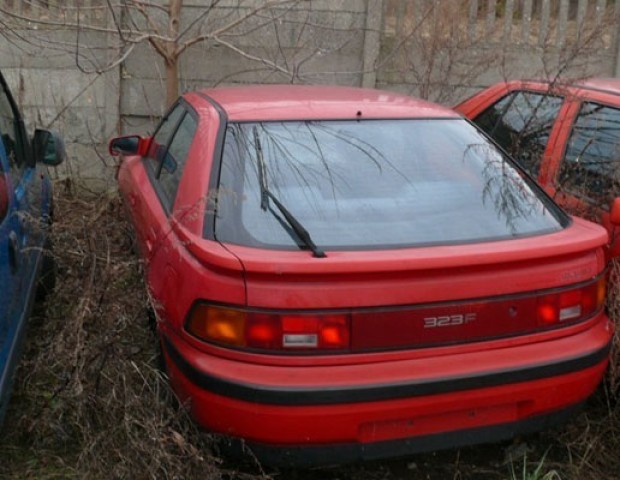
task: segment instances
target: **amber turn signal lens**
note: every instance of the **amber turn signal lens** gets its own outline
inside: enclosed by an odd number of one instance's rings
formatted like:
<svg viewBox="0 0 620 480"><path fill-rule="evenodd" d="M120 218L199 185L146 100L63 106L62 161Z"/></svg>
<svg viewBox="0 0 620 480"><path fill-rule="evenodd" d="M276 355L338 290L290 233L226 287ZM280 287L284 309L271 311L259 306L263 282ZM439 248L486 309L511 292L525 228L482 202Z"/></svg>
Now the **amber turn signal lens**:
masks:
<svg viewBox="0 0 620 480"><path fill-rule="evenodd" d="M248 310L202 303L196 304L189 314L185 327L188 333L207 342L228 346L242 347L249 350L274 351L288 350L293 351L347 350L350 345L350 320L348 314L304 312L297 313Z"/></svg>
<svg viewBox="0 0 620 480"><path fill-rule="evenodd" d="M187 330L195 336L201 339L229 345L242 346L246 343L244 336L246 315L245 312L222 307L199 304L192 310L187 326Z"/></svg>

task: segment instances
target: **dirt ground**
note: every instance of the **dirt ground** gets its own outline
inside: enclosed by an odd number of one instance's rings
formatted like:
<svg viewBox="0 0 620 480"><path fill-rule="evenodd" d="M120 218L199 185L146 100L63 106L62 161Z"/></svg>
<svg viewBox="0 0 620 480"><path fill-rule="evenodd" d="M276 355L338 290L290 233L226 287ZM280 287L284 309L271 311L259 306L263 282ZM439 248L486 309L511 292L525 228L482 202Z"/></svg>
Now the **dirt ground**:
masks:
<svg viewBox="0 0 620 480"><path fill-rule="evenodd" d="M620 411L615 370L585 407L585 411L562 428L501 443L336 468L304 471L275 471L261 468L252 458L234 459L220 457L212 437L199 431L175 401L158 366L158 347L149 318L141 265L132 248L132 235L117 195L100 196L81 190L70 184L58 184L56 190L56 219L53 234L58 270L56 290L37 308L30 322L27 341L15 382L13 395L0 440L0 478L89 478L120 478L143 479L153 478L345 480L542 479L606 480L620 478Z"/></svg>

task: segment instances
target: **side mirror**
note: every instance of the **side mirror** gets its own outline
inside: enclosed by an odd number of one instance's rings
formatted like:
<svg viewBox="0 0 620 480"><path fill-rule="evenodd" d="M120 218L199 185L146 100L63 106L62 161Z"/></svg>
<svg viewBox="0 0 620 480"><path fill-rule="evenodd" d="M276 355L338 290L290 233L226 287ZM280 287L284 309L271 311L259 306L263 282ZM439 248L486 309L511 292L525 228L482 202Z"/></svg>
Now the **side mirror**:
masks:
<svg viewBox="0 0 620 480"><path fill-rule="evenodd" d="M65 160L66 156L65 144L62 138L57 132L43 129L36 129L32 143L35 161L50 166L57 166Z"/></svg>
<svg viewBox="0 0 620 480"><path fill-rule="evenodd" d="M141 137L137 135L131 135L129 136L123 136L114 138L110 140L109 145L109 151L110 155L114 156L125 155L137 155L141 153L141 145L143 142Z"/></svg>
<svg viewBox="0 0 620 480"><path fill-rule="evenodd" d="M619 226L620 224L620 197L616 197L613 201L611 205L609 216L609 220L612 225Z"/></svg>

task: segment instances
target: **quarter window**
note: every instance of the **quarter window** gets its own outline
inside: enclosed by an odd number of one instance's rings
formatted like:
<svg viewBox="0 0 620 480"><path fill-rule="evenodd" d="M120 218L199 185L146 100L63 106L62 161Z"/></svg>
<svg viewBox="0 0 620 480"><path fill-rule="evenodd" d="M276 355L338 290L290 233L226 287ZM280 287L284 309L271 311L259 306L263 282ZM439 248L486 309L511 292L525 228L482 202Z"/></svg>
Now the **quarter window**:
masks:
<svg viewBox="0 0 620 480"><path fill-rule="evenodd" d="M181 177L193 138L197 127L197 123L189 113L186 113L178 127L170 144L160 168L159 182L170 203L174 202Z"/></svg>
<svg viewBox="0 0 620 480"><path fill-rule="evenodd" d="M148 155L151 170L155 179L162 202L166 208L170 209L174 202L189 150L197 128L197 122L189 112L181 105L177 104L162 121L155 134L150 146Z"/></svg>
<svg viewBox="0 0 620 480"><path fill-rule="evenodd" d="M480 127L514 158L532 175L536 177L540 170L540 166L550 133L563 101L561 97L551 96L530 92L519 91L508 95L487 109L473 121Z"/></svg>
<svg viewBox="0 0 620 480"><path fill-rule="evenodd" d="M167 147L180 121L185 113L185 109L179 105L178 105L164 117L154 136L150 146L148 158L152 161L152 166L158 174L162 161L164 160Z"/></svg>
<svg viewBox="0 0 620 480"><path fill-rule="evenodd" d="M559 186L584 199L596 203L606 205L610 199L620 194L620 181L618 169L620 165L620 110L590 102L585 102L582 106L574 124L561 167L559 177Z"/></svg>

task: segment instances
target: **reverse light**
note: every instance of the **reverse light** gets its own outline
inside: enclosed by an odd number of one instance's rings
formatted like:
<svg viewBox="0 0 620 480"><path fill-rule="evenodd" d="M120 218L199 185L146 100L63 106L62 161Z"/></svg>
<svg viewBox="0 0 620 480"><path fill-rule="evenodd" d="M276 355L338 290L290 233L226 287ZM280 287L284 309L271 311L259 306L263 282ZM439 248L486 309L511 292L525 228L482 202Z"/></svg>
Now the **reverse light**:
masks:
<svg viewBox="0 0 620 480"><path fill-rule="evenodd" d="M186 330L199 339L218 344L262 350L297 351L344 350L349 349L350 339L350 320L348 314L330 314L261 312L199 303L192 310L186 324Z"/></svg>

